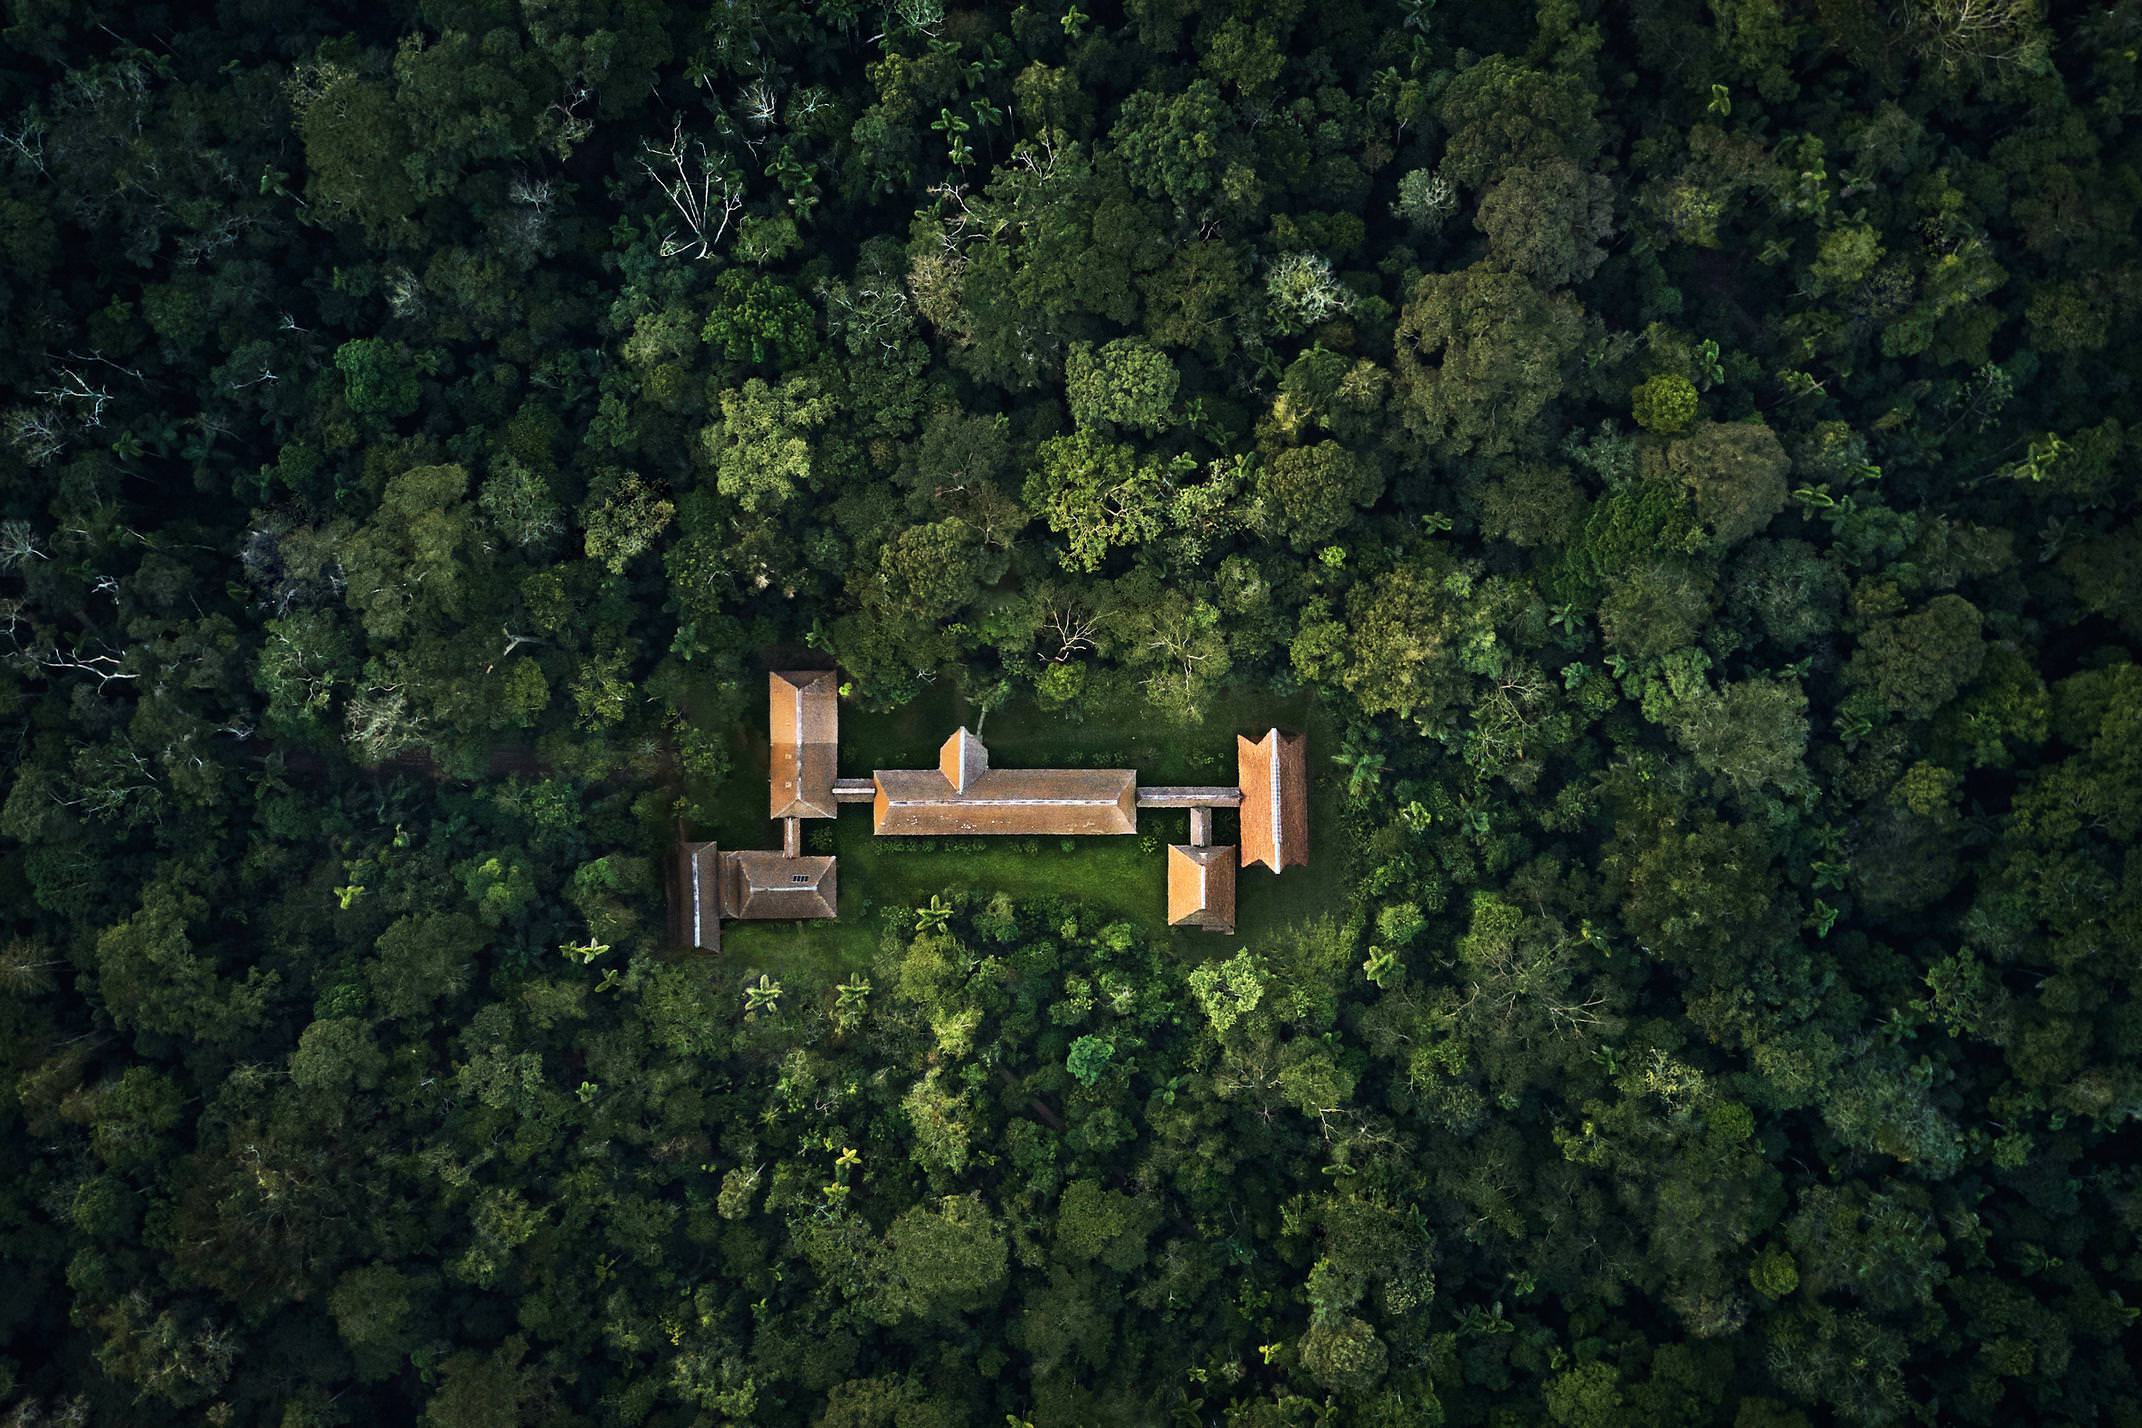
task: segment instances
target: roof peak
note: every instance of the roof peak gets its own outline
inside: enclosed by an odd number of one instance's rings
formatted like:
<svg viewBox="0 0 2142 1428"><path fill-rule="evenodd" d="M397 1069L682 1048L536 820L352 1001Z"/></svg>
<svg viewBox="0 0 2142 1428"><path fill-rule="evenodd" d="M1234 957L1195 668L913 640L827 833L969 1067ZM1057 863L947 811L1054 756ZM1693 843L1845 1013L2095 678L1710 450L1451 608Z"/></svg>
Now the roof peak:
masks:
<svg viewBox="0 0 2142 1428"><path fill-rule="evenodd" d="M973 781L989 769L988 753L980 738L963 725L945 741L940 750L939 770L955 790L965 792Z"/></svg>

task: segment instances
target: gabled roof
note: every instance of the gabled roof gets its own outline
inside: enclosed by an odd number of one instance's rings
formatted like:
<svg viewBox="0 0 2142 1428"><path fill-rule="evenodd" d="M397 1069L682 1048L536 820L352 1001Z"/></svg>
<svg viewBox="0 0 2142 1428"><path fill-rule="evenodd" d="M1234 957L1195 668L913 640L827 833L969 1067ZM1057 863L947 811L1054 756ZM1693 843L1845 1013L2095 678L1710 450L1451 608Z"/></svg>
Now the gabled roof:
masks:
<svg viewBox="0 0 2142 1428"><path fill-rule="evenodd" d="M1241 790L1241 867L1262 864L1275 872L1308 862L1308 837L1306 735L1283 733L1275 727L1257 742L1238 735L1238 783Z"/></svg>
<svg viewBox="0 0 2142 1428"><path fill-rule="evenodd" d="M836 858L825 856L786 857L781 851L733 851L723 855L722 900L725 915L740 920L772 920L830 918L837 916Z"/></svg>
<svg viewBox="0 0 2142 1428"><path fill-rule="evenodd" d="M672 939L678 946L712 952L720 951L721 889L721 870L718 846L711 842L680 842L671 884Z"/></svg>
<svg viewBox="0 0 2142 1428"><path fill-rule="evenodd" d="M989 767L987 751L978 738L962 728L941 747L938 769L875 771L874 831L881 835L1110 835L1136 832L1136 774L1133 770L997 769Z"/></svg>
<svg viewBox="0 0 2142 1428"><path fill-rule="evenodd" d="M1234 930L1236 881L1235 849L1222 845L1195 846L1178 844L1169 846L1167 858L1168 920L1171 925L1197 927L1210 931L1230 933Z"/></svg>
<svg viewBox="0 0 2142 1428"><path fill-rule="evenodd" d="M838 808L832 790L837 761L838 717L838 679L834 671L775 671L769 673L770 817L835 817Z"/></svg>

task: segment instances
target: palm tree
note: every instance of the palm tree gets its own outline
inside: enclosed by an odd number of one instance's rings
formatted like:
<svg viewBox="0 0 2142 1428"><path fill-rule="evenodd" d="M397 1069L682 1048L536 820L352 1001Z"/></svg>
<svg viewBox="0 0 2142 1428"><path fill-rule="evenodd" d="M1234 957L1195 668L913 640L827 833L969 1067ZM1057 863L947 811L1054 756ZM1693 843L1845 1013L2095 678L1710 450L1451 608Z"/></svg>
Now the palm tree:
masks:
<svg viewBox="0 0 2142 1428"><path fill-rule="evenodd" d="M1385 768L1385 757L1381 752L1364 748L1359 744L1348 742L1339 754L1333 756L1333 761L1348 771L1347 789L1349 796L1357 798L1378 784Z"/></svg>
<svg viewBox="0 0 2142 1428"><path fill-rule="evenodd" d="M941 929L948 924L955 910L951 904L945 902L941 896L933 894L926 906L916 910L917 925L919 930Z"/></svg>
<svg viewBox="0 0 2142 1428"><path fill-rule="evenodd" d="M747 984L744 990L747 1015L762 1013L772 1014L778 1012L778 1003L784 989L779 983L773 982L767 974L762 973L755 984Z"/></svg>
<svg viewBox="0 0 2142 1428"><path fill-rule="evenodd" d="M865 1008L873 988L867 977L858 974L853 981L836 985L836 996L835 1017L844 1019L859 1016Z"/></svg>

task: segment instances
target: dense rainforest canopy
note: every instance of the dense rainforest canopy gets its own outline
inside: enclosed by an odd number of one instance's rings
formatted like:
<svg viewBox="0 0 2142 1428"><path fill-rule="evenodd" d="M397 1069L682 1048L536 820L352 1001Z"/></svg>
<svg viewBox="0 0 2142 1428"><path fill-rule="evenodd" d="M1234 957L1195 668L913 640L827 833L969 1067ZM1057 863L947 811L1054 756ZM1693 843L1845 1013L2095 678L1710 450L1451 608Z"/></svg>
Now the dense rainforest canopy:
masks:
<svg viewBox="0 0 2142 1428"><path fill-rule="evenodd" d="M1033 3L582 0L8 0L0 45L0 1423L51 1424L804 1426L2142 1424L2142 502L2138 502L2142 5L2133 0L1037 0ZM962 854L924 854L928 896L852 871L836 941L783 932L700 957L664 945L659 860L679 828L741 825L763 839L765 670L775 657L837 666L857 719L932 708L1112 740L1230 749L1245 700L1316 711L1314 865L1243 886L1243 936L1173 932L1077 869L1009 887Z"/></svg>

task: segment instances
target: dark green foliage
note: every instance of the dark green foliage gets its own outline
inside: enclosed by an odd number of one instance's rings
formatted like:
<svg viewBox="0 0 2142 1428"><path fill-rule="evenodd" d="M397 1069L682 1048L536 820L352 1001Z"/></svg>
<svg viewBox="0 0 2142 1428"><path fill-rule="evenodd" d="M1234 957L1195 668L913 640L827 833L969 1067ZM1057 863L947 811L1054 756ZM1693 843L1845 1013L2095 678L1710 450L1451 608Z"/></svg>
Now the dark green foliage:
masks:
<svg viewBox="0 0 2142 1428"><path fill-rule="evenodd" d="M0 26L0 1423L719 1427L2112 1424L2137 1424L2142 780L2137 6L2115 3L1194 4L504 4L183 7L22 0ZM1238 937L1166 928L1160 884L1183 815L1148 812L1133 839L870 840L857 809L804 839L843 858L838 922L730 924L719 958L668 946L662 876L679 833L763 847L765 667L836 662L848 775L922 758L960 721L1028 760L1220 783L1270 717L1312 730L1312 865L1241 873Z"/></svg>
<svg viewBox="0 0 2142 1428"><path fill-rule="evenodd" d="M729 269L714 281L701 338L727 363L779 370L801 365L816 347L815 317L808 303L787 285L772 277Z"/></svg>

